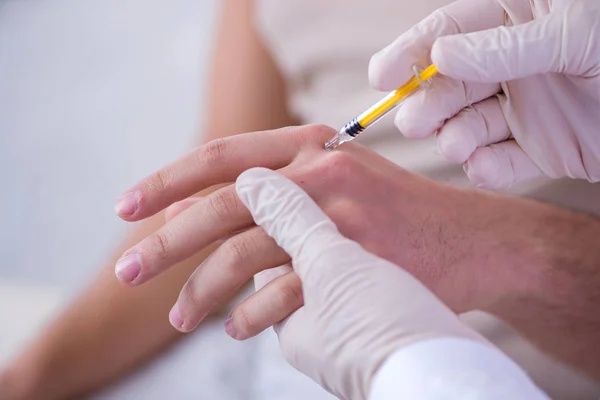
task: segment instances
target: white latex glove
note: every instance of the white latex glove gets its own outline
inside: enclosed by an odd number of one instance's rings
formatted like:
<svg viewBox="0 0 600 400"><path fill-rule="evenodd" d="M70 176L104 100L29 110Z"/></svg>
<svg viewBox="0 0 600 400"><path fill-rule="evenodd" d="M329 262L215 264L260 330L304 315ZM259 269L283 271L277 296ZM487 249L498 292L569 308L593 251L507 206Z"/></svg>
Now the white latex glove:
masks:
<svg viewBox="0 0 600 400"><path fill-rule="evenodd" d="M416 279L399 267L366 252L358 243L342 237L334 224L304 191L285 177L267 169L257 168L245 172L237 178L236 189L242 202L248 207L254 219L292 258L295 272L302 280L305 305L275 327L285 358L295 367L316 381L327 390L343 399L366 399L374 374L389 355L400 348L425 339L439 336L465 338L481 343L485 340L460 322L456 315L443 304Z"/></svg>
<svg viewBox="0 0 600 400"><path fill-rule="evenodd" d="M397 113L396 124L406 137L421 138L437 133L439 152L452 161L463 162L469 179L478 186L493 189L507 188L514 183L541 176L582 178L594 182L600 180L600 0L459 0L433 13L371 59L369 74L372 85L381 90L393 90L410 78L412 64L426 65L433 61L444 76L437 79L431 90L423 91L406 100Z"/></svg>

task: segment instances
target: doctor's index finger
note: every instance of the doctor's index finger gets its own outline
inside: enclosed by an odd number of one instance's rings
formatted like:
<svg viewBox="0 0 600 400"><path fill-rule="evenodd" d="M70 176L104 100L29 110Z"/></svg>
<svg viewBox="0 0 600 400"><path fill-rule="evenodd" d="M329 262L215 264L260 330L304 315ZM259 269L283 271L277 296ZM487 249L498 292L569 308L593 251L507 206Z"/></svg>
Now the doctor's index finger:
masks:
<svg viewBox="0 0 600 400"><path fill-rule="evenodd" d="M553 10L547 13L540 11L536 12L536 6L525 1L519 4L523 9L519 10L514 0L509 3L511 10L506 12L512 22L494 29L468 33L464 35L445 37L437 41L432 50L432 57L440 72L458 79L479 82L503 82L551 72L584 77L593 77L599 66L598 55L600 51L600 25L597 20L600 13L600 3L594 0L569 1L563 11ZM555 4L552 8L563 8Z"/></svg>
<svg viewBox="0 0 600 400"><path fill-rule="evenodd" d="M431 49L436 39L442 36L473 32L497 27L504 23L504 10L497 0L459 0L435 11L403 34L381 51L373 56L369 65L369 79L372 86L379 90L388 91L397 89L411 78L414 74L412 67L416 64L423 67L430 63L430 55Z"/></svg>
<svg viewBox="0 0 600 400"><path fill-rule="evenodd" d="M279 169L290 163L304 146L320 147L336 132L332 129L318 124L298 127L290 127L267 131L247 133L215 140L197 148L142 180L130 189L118 200L115 209L119 216L128 221L137 221L151 216L175 202L183 199L211 186L235 181L238 175L249 168L260 167Z"/></svg>
<svg viewBox="0 0 600 400"><path fill-rule="evenodd" d="M254 168L241 174L236 182L236 190L241 201L249 210L256 224L262 227L292 259L294 269L304 283L310 270L317 269L322 271L335 266L330 263L323 265L322 256L331 252L335 243L349 241L339 233L334 223L314 201L311 197L292 181L274 171L262 168Z"/></svg>

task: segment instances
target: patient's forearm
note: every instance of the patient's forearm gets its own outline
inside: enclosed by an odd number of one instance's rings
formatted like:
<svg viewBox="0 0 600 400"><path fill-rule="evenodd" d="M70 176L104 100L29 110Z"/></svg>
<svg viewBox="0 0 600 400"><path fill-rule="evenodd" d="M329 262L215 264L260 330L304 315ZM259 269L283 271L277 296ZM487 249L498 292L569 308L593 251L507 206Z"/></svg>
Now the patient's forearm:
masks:
<svg viewBox="0 0 600 400"><path fill-rule="evenodd" d="M121 284L114 275L114 263L117 259L112 260L101 270L100 275L71 305L69 309L14 362L9 373L15 393L11 399L64 399L88 392L122 375L179 337L179 333L169 325L168 312L174 303L183 284L189 275L201 262L211 249L207 250L173 268L148 284L133 289ZM164 221L162 212L145 223L117 254L158 228ZM0 392L9 390L1 387Z"/></svg>
<svg viewBox="0 0 600 400"><path fill-rule="evenodd" d="M492 310L530 339L545 351L576 367L594 377L600 380L600 314L597 309L600 299L600 218L558 210L546 205L546 218L536 219L533 234L538 240L539 246L536 250L540 256L542 269L538 293L532 293L530 297L513 300L505 304L499 304L496 310Z"/></svg>

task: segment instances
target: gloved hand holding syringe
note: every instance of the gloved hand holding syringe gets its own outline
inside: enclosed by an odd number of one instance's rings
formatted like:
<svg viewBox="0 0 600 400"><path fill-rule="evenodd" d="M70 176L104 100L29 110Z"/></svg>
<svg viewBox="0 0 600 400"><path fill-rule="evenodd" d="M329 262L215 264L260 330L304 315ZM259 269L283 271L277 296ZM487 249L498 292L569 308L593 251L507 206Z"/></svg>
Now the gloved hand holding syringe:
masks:
<svg viewBox="0 0 600 400"><path fill-rule="evenodd" d="M432 14L371 58L368 78L376 89L384 91L393 90L407 81L413 63L432 63L439 72L434 93L419 90L419 80L415 77L344 127L337 136L325 145L330 150L351 139L380 117L401 104L394 123L405 136L416 140L435 135L439 153L451 162L462 163L469 179L476 186L489 189L506 189L514 184L545 176L553 178L571 177L596 182L600 181L600 169L596 160L600 159L600 142L596 141L600 119L600 29L598 19L600 4L597 0L564 0L556 2L542 1L520 8L519 3L488 0L472 3L467 0L453 3L440 11ZM424 75L427 69L418 75L422 82L431 77ZM400 92L412 82L412 91ZM473 7L480 9L482 13L473 13Z"/></svg>
<svg viewBox="0 0 600 400"><path fill-rule="evenodd" d="M452 3L429 16L372 57L369 67L369 81L376 90L389 91L401 87L411 76L411 68L416 63L422 65L433 64L440 72L432 86L435 90L415 91L398 109L394 123L404 136L412 140L435 136L439 153L449 161L462 164L471 183L478 187L495 190L508 188L515 184L542 177L558 178L567 177L600 182L600 143L597 139L600 119L600 4L597 0L525 1L463 0Z"/></svg>

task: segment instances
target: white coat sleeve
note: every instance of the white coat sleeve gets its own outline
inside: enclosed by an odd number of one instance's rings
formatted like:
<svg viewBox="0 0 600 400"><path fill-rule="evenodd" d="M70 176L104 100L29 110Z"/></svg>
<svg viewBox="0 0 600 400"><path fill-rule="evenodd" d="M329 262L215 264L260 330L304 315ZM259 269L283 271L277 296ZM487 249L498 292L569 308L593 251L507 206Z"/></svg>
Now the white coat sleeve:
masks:
<svg viewBox="0 0 600 400"><path fill-rule="evenodd" d="M486 344L463 338L442 337L423 340L397 350L382 364L373 380L369 400L390 400L407 399L430 400L436 399L453 400L467 400L471 399L502 400L509 399L546 400L550 398L536 386L522 369L498 349Z"/></svg>

